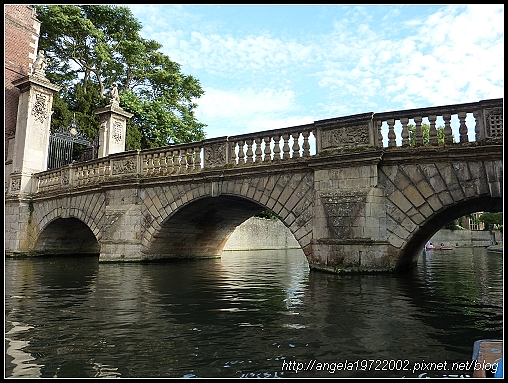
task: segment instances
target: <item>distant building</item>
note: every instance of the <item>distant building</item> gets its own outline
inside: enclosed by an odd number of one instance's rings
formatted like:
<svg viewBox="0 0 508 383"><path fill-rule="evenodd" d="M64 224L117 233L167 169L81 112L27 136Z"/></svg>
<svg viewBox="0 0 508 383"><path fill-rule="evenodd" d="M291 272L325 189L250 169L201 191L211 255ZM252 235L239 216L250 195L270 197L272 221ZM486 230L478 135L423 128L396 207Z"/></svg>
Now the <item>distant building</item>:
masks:
<svg viewBox="0 0 508 383"><path fill-rule="evenodd" d="M482 214L482 212L477 212L472 214L470 215L472 216L467 216L463 217L464 219L463 225L466 230L479 231L480 231L484 230L485 226L486 225L482 222L478 220Z"/></svg>

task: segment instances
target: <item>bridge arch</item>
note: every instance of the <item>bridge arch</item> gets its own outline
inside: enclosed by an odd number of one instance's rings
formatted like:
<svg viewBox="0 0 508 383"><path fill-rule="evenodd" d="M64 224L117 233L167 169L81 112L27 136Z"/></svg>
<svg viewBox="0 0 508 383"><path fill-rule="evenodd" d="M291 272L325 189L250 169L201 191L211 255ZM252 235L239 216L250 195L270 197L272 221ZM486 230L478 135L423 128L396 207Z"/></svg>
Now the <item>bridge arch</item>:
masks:
<svg viewBox="0 0 508 383"><path fill-rule="evenodd" d="M145 188L143 202L145 214L143 221L145 225L142 252L151 257L193 257L220 256L228 238L239 225L251 217L265 210L271 210L292 233L304 251L309 247L312 235L313 200L314 196L312 172L300 173L281 172L267 176L254 176L247 179L241 178L218 182L210 182L203 184L196 184L188 189L175 194L175 188L163 187Z"/></svg>
<svg viewBox="0 0 508 383"><path fill-rule="evenodd" d="M52 199L32 202L29 221L30 245L31 251L35 253L58 254L63 254L69 251L73 253L100 253L100 241L102 237L102 222L104 215L105 198L102 193L89 194L73 196L61 199Z"/></svg>
<svg viewBox="0 0 508 383"><path fill-rule="evenodd" d="M39 233L35 242L33 251L37 254L49 254L53 255L68 254L100 254L100 244L92 230L82 221L74 217L69 217L65 218L57 217L47 224Z"/></svg>
<svg viewBox="0 0 508 383"><path fill-rule="evenodd" d="M424 222L420 228L409 237L407 243L402 252L397 264L397 269L401 270L409 268L417 262L417 259L421 254L426 242L438 231L447 224L454 220L472 213L481 212L499 212L503 210L503 199L499 197L483 196L470 198L458 202L444 207L438 211L430 218Z"/></svg>

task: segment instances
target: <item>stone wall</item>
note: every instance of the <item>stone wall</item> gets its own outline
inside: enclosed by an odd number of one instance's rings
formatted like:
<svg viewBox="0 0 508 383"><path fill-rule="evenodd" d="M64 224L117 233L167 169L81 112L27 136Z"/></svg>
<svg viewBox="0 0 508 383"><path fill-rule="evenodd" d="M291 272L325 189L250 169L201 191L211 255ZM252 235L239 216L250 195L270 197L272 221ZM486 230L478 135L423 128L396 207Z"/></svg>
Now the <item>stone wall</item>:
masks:
<svg viewBox="0 0 508 383"><path fill-rule="evenodd" d="M480 231L458 230L454 230L442 229L435 234L430 240L435 246L443 243L447 246L460 247L486 247L494 244L503 242L502 232L498 230L490 231Z"/></svg>
<svg viewBox="0 0 508 383"><path fill-rule="evenodd" d="M300 246L288 228L279 220L274 220L252 217L236 228L228 240L223 250L225 251L242 250L262 250L275 249L300 248Z"/></svg>
<svg viewBox="0 0 508 383"><path fill-rule="evenodd" d="M237 227L237 228L229 238L223 251L252 250L282 249L289 248L301 248L290 232L279 220L271 220L253 217ZM486 231L452 230L442 229L431 238L431 242L437 245L444 242L446 246L461 247L488 247L496 242L502 243L503 239L502 232L498 230L492 232Z"/></svg>

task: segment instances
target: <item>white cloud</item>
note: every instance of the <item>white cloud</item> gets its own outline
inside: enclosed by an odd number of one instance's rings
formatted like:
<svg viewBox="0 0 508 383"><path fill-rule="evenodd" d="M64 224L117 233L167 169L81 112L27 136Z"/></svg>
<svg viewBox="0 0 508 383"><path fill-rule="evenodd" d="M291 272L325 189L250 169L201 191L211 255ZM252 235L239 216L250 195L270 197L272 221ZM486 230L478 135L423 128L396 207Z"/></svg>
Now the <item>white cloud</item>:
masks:
<svg viewBox="0 0 508 383"><path fill-rule="evenodd" d="M133 6L144 12L157 11L150 16L150 25L143 28L147 36L164 44L162 51L182 66L182 71L196 76L206 91L196 111L199 120L209 125L206 130L210 138L223 127L243 132L256 131L308 123L314 120L372 111L376 112L475 101L486 98L504 97L504 5L471 5L466 6L422 6L421 10L409 7L412 12L406 13L406 7L337 7L336 20L329 20L328 33L325 24L319 35L305 29L305 38L287 33L277 34L277 26L238 35L224 20L205 19L205 14L193 13L185 7L164 6L155 8L151 6Z"/></svg>
<svg viewBox="0 0 508 383"><path fill-rule="evenodd" d="M282 90L266 89L258 90L252 89L222 90L210 88L205 90L205 94L197 101L199 106L195 113L198 120L210 126L220 126L220 129L207 127L208 137L239 134L243 133L282 128L312 122L311 117L283 117L289 112L293 110L295 105L295 94L290 90Z"/></svg>

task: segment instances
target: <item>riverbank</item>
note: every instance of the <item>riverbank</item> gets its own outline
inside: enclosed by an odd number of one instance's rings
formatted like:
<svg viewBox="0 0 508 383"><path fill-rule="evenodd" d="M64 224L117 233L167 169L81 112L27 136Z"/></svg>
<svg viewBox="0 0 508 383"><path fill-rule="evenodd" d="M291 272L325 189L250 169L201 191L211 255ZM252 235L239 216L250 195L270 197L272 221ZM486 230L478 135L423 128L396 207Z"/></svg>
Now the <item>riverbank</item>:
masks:
<svg viewBox="0 0 508 383"><path fill-rule="evenodd" d="M445 229L440 229L430 240L430 242L437 246L444 242L445 246L460 247L486 247L497 244L503 243L503 239L502 232L498 230L490 231L453 230Z"/></svg>
<svg viewBox="0 0 508 383"><path fill-rule="evenodd" d="M236 228L234 232L227 241L224 251L253 250L290 249L299 249L300 246L290 231L284 225L280 220L274 220L252 217ZM450 230L446 229L442 229L435 234L429 241L435 244L443 243L447 246L458 247L486 247L503 242L502 232L498 230L490 231Z"/></svg>

